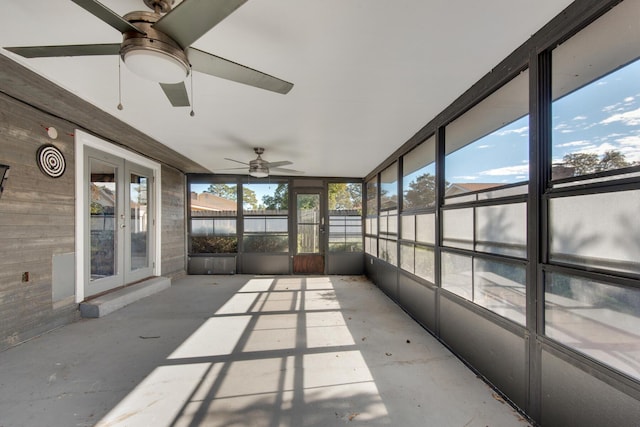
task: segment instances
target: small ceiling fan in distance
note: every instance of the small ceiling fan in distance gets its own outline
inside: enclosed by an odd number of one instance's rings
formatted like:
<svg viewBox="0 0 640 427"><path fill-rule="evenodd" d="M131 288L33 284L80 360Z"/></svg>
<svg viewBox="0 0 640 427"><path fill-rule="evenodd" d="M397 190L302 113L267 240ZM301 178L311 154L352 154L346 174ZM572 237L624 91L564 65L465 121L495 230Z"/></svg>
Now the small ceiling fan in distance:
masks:
<svg viewBox="0 0 640 427"><path fill-rule="evenodd" d="M248 0L184 0L173 9L174 0L142 0L152 11L133 11L121 17L96 0L70 0L123 34L122 43L104 44L87 44L52 46L5 47L5 49L26 58L103 55L120 55L126 66L140 76L158 82L174 108L190 105L184 81L192 70L282 94L289 93L294 84L189 46Z"/></svg>
<svg viewBox="0 0 640 427"><path fill-rule="evenodd" d="M249 167L248 172L250 176L257 178L264 178L269 176L271 172L278 172L279 174L292 175L303 174L304 172L286 168L282 168L281 166L291 165L292 161L286 161L268 162L260 156L264 153L265 149L257 146L254 151L257 155L256 159L252 160L248 163L228 158L224 159L245 165L245 167L231 168L221 170L235 170L246 169L246 165Z"/></svg>

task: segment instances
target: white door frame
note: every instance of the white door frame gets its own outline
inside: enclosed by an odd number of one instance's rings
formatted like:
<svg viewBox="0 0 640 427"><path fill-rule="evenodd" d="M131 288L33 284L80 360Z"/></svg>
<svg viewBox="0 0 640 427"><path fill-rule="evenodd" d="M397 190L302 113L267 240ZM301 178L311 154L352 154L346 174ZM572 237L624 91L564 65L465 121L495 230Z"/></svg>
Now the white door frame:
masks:
<svg viewBox="0 0 640 427"><path fill-rule="evenodd" d="M85 298L85 263L86 251L84 233L87 218L85 218L85 206L87 202L84 189L85 185L84 166L85 158L84 147L90 147L131 161L153 170L153 179L152 184L156 202L151 205L154 210L156 225L154 229L155 251L153 275L159 276L161 272L161 198L161 164L130 151L107 142L83 131L75 129L75 191L76 199L75 214L76 218L75 225L75 287L76 303L82 302Z"/></svg>

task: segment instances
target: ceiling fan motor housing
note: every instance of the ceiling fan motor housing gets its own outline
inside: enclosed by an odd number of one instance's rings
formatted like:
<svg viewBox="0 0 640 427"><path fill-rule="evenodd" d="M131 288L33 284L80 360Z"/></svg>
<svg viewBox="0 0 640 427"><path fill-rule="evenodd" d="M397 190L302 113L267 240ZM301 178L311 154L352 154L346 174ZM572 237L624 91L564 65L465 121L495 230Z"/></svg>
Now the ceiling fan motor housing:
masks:
<svg viewBox="0 0 640 427"><path fill-rule="evenodd" d="M164 14L168 13L176 0L143 0L145 4L151 9L157 12Z"/></svg>
<svg viewBox="0 0 640 427"><path fill-rule="evenodd" d="M171 37L153 28L153 24L161 18L161 15L157 13L144 11L135 11L124 15L123 18L142 31L147 34L132 31L123 33L123 40L120 51L120 56L124 61L127 53L137 50L155 51L167 55L182 64L186 71L185 78L188 74L191 67L182 47L175 42Z"/></svg>

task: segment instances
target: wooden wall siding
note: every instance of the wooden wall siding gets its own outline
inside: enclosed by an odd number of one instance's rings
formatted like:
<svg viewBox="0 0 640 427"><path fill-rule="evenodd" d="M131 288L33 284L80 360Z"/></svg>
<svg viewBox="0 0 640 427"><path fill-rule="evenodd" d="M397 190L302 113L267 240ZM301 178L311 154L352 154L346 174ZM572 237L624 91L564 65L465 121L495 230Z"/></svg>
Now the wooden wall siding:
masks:
<svg viewBox="0 0 640 427"><path fill-rule="evenodd" d="M186 186L185 175L174 169L163 165L161 173L162 175L162 221L161 225L162 235L162 270L161 274L164 276L174 277L185 274L186 264L186 232L185 228L186 224L186 202L185 198L186 190Z"/></svg>
<svg viewBox="0 0 640 427"><path fill-rule="evenodd" d="M72 321L78 317L77 305L71 301L54 307L52 300L52 255L75 252L74 234L75 212L74 175L74 148L73 127L67 122L29 107L0 93L0 163L11 165L10 174L0 201L0 350L16 344L58 326ZM64 176L56 179L49 178L42 173L36 164L36 152L41 145L51 143L63 151L67 166ZM54 141L48 137L46 128L52 126L58 130L59 137ZM24 272L29 272L29 281L23 283L22 278Z"/></svg>
<svg viewBox="0 0 640 427"><path fill-rule="evenodd" d="M75 186L74 131L79 128L107 141L131 150L162 163L162 274L173 277L185 274L185 171L197 173L207 172L204 168L61 88L5 57L0 54L0 163L11 165L9 180L0 199L0 351L47 331L79 319L77 304L71 301L52 302L52 265L53 255L75 252ZM52 143L64 153L67 166L65 174L61 178L53 179L42 174L36 163L36 151L44 143ZM58 131L59 137L52 141L45 130L53 125ZM23 272L30 272L30 281L22 282Z"/></svg>

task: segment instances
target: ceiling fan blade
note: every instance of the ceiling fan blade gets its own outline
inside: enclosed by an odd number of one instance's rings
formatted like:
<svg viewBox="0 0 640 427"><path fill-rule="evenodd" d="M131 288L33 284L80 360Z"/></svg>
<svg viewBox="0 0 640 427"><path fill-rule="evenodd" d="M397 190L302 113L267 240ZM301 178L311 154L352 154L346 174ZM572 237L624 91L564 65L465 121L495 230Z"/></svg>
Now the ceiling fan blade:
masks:
<svg viewBox="0 0 640 427"><path fill-rule="evenodd" d="M269 168L272 168L282 166L294 164L290 161L278 161L276 162L268 162L266 166Z"/></svg>
<svg viewBox="0 0 640 427"><path fill-rule="evenodd" d="M226 160L232 161L238 163L249 166L249 163L247 163L243 162L228 158L223 158Z"/></svg>
<svg viewBox="0 0 640 427"><path fill-rule="evenodd" d="M86 10L93 15L122 33L134 31L142 34L146 34L135 26L96 0L70 0Z"/></svg>
<svg viewBox="0 0 640 427"><path fill-rule="evenodd" d="M54 57L77 56L106 55L118 55L120 48L120 44L92 44L88 45L74 45L52 46L11 47L3 48L26 58Z"/></svg>
<svg viewBox="0 0 640 427"><path fill-rule="evenodd" d="M194 70L214 76L259 88L283 94L287 94L293 86L293 84L256 70L194 48L188 48L186 52L189 60Z"/></svg>
<svg viewBox="0 0 640 427"><path fill-rule="evenodd" d="M248 0L185 0L153 24L154 28L168 35L182 47L185 48L189 46Z"/></svg>
<svg viewBox="0 0 640 427"><path fill-rule="evenodd" d="M230 168L216 169L216 171L221 171L238 170L247 170L247 168L245 167L238 167L236 168Z"/></svg>
<svg viewBox="0 0 640 427"><path fill-rule="evenodd" d="M174 83L159 83L162 89L167 97L171 103L173 107L186 107L190 106L190 104L188 96L184 82Z"/></svg>
<svg viewBox="0 0 640 427"><path fill-rule="evenodd" d="M270 166L269 170L272 172L277 171L275 172L280 172L288 174L304 174L304 172L296 170L284 168L278 168L280 167L272 168Z"/></svg>

